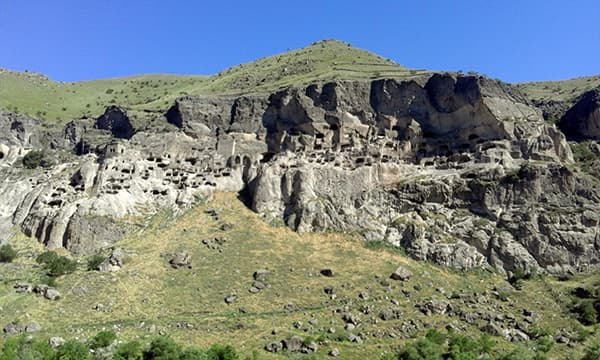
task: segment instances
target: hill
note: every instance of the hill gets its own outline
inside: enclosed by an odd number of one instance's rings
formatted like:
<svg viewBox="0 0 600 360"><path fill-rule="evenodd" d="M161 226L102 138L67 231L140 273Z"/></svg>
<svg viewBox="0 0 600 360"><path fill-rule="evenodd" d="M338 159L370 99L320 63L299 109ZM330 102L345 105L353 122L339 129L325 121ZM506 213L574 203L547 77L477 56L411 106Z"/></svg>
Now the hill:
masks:
<svg viewBox="0 0 600 360"><path fill-rule="evenodd" d="M582 77L566 80L534 82L517 83L517 87L532 100L541 101L551 101L549 100L571 102L577 97L583 93L599 86L600 86L600 75L594 75L596 76Z"/></svg>
<svg viewBox="0 0 600 360"><path fill-rule="evenodd" d="M0 108L11 110L56 123L64 123L76 118L99 114L108 106L113 104L140 110L145 109L164 110L178 97L188 94L192 95L267 92L291 85L302 85L312 82L345 79L399 78L418 74L423 72L410 70L389 60L339 41L328 40L315 43L305 48L261 59L253 62L232 67L212 76L193 76L152 74L110 79L75 82L56 82L42 75L34 73L22 73L5 70L0 70Z"/></svg>

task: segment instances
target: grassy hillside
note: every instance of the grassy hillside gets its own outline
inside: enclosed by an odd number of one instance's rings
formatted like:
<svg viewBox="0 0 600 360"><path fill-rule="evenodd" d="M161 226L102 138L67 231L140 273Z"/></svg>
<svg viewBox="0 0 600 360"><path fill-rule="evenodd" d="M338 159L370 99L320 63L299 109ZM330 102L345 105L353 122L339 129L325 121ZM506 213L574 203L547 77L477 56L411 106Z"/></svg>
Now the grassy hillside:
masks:
<svg viewBox="0 0 600 360"><path fill-rule="evenodd" d="M147 75L101 80L77 82L55 82L39 74L33 73L21 73L4 70L0 72L0 107L18 112L25 113L37 118L62 123L86 115L99 116L109 104L117 104L134 108L138 107L142 108L147 104L170 95L180 96L180 89L201 84L205 81L206 77L194 76L156 75ZM165 107L166 103L160 104Z"/></svg>
<svg viewBox="0 0 600 360"><path fill-rule="evenodd" d="M100 80L76 82L55 82L42 75L34 73L20 73L0 69L0 107L23 113L52 122L63 123L85 115L99 115L108 105L115 104L135 109L165 109L178 97L186 94L243 93L272 91L285 86L300 85L311 82L339 79L357 80L384 77L393 78L411 76L422 72L408 69L389 60L339 41L330 40L316 43L308 47L233 67L210 77L169 75L146 75Z"/></svg>
<svg viewBox="0 0 600 360"><path fill-rule="evenodd" d="M215 343L229 343L246 355L258 350L261 359L279 358L262 350L265 344L297 335L303 339L320 341L319 358L323 357L333 348L339 348L343 359L372 359L393 351L411 337L423 335L429 326L442 329L451 324L460 332L478 337L485 321L463 322L458 315L426 315L418 308L430 298L445 299L451 302L455 314L477 312L494 316L514 316L519 323L525 320L523 309L534 312L536 321L529 326L554 333L559 329L582 335L578 343L554 345L551 358L566 358L566 354L576 354L594 338L587 333L594 328L582 328L567 312L568 290L589 280L559 281L548 277L524 282L523 290L515 290L499 275L487 271L453 272L422 262L414 261L384 246L369 246L344 234L297 234L286 228L270 226L249 210L232 194L223 194L181 215L166 212L140 223L140 230L118 244L128 254L123 269L114 273L85 272L85 263L80 264L78 272L58 278L57 287L64 297L57 301L48 301L35 294L17 294L12 287L18 281L31 281L34 285L43 274L33 259L42 249L34 240L21 237L13 242L19 251L19 258L13 264L0 264L0 318L4 323L37 321L44 327L40 336L60 335L69 338L85 339L104 329L115 330L123 341L133 337L148 337L165 334L184 344L209 345ZM183 251L191 255L191 268L172 269L165 254ZM254 271L268 269L267 288L256 294L250 293ZM388 279L390 275L400 264L414 272L414 277L405 283ZM379 313L388 307L402 311L399 319L383 321ZM347 331L343 317L347 311L361 320L356 329ZM201 242L216 237L225 237L225 244L212 249ZM499 351L515 346L498 337L493 337ZM350 333L360 335L365 344L348 341ZM320 275L321 269L333 269L335 276L327 277ZM401 327L419 323L419 330L401 331ZM228 305L224 300L229 294L237 297L234 303ZM218 220L206 211L213 209L220 211ZM325 293L327 287L335 288L335 298ZM534 340L526 346L536 346Z"/></svg>
<svg viewBox="0 0 600 360"><path fill-rule="evenodd" d="M599 86L600 86L600 75L583 77L573 79L558 81L530 82L517 84L520 90L524 92L531 100L550 100L571 102L575 98L583 93Z"/></svg>

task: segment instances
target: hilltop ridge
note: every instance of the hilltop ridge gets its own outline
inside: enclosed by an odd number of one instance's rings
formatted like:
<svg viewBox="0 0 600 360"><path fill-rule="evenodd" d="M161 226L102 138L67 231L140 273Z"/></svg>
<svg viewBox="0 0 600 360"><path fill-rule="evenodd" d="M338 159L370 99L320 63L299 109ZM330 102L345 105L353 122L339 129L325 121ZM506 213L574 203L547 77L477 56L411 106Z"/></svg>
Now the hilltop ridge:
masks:
<svg viewBox="0 0 600 360"><path fill-rule="evenodd" d="M178 96L187 95L264 93L292 85L301 85L319 81L342 80L355 80L381 78L396 78L419 74L424 71L410 70L390 60L340 41L334 40L326 40L314 43L304 48L256 60L252 62L231 67L211 76L172 75L166 74L151 74L77 82L56 82L43 75L31 72L23 73L7 70L0 71L0 107L51 122L61 123L84 116L100 113L109 105L118 105L134 109L166 109Z"/></svg>

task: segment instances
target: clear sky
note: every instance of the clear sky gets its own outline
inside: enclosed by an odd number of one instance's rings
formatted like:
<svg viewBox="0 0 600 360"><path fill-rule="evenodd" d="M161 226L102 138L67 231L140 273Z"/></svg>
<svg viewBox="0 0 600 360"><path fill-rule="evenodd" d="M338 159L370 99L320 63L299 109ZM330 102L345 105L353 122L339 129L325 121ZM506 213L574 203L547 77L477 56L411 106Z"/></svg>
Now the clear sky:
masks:
<svg viewBox="0 0 600 360"><path fill-rule="evenodd" d="M600 74L600 0L411 0L330 1L324 0L275 1L253 0L238 1L166 0L0 0L0 67L41 72L56 80L65 81L92 79L148 73L213 74L230 66L304 46L322 39L335 38L376 53L412 68L440 70L472 70L508 81L550 80Z"/></svg>

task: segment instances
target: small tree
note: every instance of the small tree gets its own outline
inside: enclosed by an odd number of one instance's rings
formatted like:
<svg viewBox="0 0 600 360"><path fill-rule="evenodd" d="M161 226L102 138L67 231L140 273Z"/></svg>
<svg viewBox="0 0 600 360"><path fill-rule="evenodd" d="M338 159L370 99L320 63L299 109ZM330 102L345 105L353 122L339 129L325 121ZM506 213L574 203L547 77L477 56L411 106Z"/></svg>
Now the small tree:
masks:
<svg viewBox="0 0 600 360"><path fill-rule="evenodd" d="M105 259L103 256L99 255L94 255L89 258L88 257L87 266L87 270L89 271L93 271L98 270L99 266L103 263Z"/></svg>
<svg viewBox="0 0 600 360"><path fill-rule="evenodd" d="M17 257L17 253L16 252L12 247L11 245L7 244L0 246L0 262L7 263L11 262Z"/></svg>
<svg viewBox="0 0 600 360"><path fill-rule="evenodd" d="M57 349L55 358L62 360L89 360L93 359L93 358L88 348L83 344L79 342L75 341L68 341Z"/></svg>
<svg viewBox="0 0 600 360"><path fill-rule="evenodd" d="M142 360L144 357L142 346L138 341L131 341L119 345L113 357L114 360Z"/></svg>
<svg viewBox="0 0 600 360"><path fill-rule="evenodd" d="M47 163L45 159L44 160L45 154L43 151L31 151L25 155L22 160L22 162L25 167L30 169L34 169Z"/></svg>
<svg viewBox="0 0 600 360"><path fill-rule="evenodd" d="M104 348L109 346L115 341L117 337L115 333L111 331L100 331L97 335L90 339L88 345L90 349Z"/></svg>

